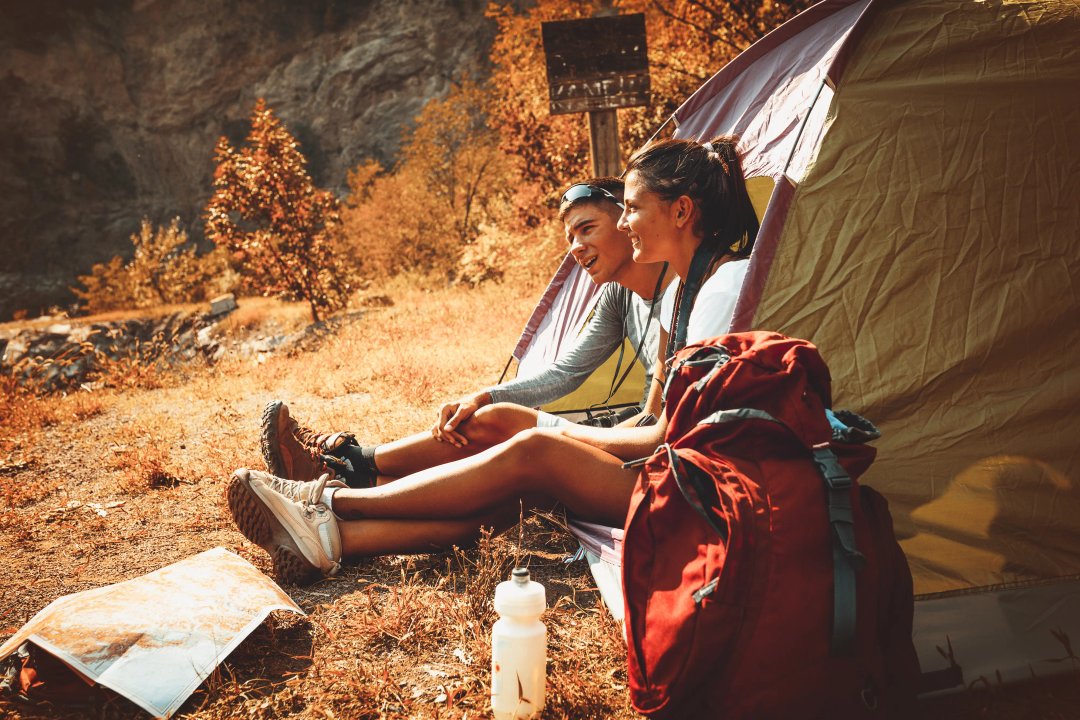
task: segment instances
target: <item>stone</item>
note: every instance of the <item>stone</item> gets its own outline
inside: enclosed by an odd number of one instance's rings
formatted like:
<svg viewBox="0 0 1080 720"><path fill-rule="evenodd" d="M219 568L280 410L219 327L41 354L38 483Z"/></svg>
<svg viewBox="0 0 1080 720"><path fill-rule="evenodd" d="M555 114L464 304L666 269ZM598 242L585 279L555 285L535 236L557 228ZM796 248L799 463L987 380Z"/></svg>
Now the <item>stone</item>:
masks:
<svg viewBox="0 0 1080 720"><path fill-rule="evenodd" d="M229 293L213 298L210 303L210 317L217 317L231 312L237 308L237 303L234 294Z"/></svg>
<svg viewBox="0 0 1080 720"><path fill-rule="evenodd" d="M363 2L236 0L226 3L137 0L130 2L62 4L62 9L26 8L5 13L0 26L0 146L0 234L8 244L0 261L0 321L19 309L35 310L74 300L69 288L96 263L133 253L129 238L144 216L160 225L177 216L193 241L202 241L202 214L210 194L214 146L221 135L235 144L243 141L254 102L262 96L299 141L316 184L342 197L347 191L347 172L368 158L393 166L402 134L429 99L445 96L458 76L483 74L496 25L485 16L488 0L370 0Z"/></svg>
<svg viewBox="0 0 1080 720"><path fill-rule="evenodd" d="M25 357L30 346L29 341L23 337L15 337L8 341L4 350L1 363L5 366L12 366Z"/></svg>
<svg viewBox="0 0 1080 720"><path fill-rule="evenodd" d="M200 328L196 334L196 343L198 347L205 348L213 344L214 344L212 334L215 327L213 324Z"/></svg>

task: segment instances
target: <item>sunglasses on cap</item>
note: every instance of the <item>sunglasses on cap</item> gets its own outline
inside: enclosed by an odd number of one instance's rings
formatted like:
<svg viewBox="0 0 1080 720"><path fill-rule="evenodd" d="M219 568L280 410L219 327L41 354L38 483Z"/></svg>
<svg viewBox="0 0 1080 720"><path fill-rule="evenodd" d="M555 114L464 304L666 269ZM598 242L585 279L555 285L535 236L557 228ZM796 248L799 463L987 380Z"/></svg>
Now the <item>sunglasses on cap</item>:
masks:
<svg viewBox="0 0 1080 720"><path fill-rule="evenodd" d="M568 189L561 198L560 205L577 202L582 200L598 198L610 200L623 210L626 206L620 201L610 192L602 188L586 184L575 184Z"/></svg>

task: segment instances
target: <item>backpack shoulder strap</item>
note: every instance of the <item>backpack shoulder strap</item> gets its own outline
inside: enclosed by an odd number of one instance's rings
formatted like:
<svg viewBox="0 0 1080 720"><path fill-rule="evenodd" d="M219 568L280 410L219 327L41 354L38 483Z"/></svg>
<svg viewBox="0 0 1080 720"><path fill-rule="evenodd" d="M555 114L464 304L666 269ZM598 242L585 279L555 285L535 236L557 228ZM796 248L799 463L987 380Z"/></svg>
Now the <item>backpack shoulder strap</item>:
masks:
<svg viewBox="0 0 1080 720"><path fill-rule="evenodd" d="M832 528L833 544L834 605L831 651L834 656L846 656L852 653L856 629L856 584L855 573L865 567L866 559L857 549L854 530L854 514L851 502L852 481L827 443L807 447L826 488L829 521ZM698 425L757 420L775 423L789 430L794 437L799 437L788 425L765 411L753 408L740 408L715 412L700 421Z"/></svg>

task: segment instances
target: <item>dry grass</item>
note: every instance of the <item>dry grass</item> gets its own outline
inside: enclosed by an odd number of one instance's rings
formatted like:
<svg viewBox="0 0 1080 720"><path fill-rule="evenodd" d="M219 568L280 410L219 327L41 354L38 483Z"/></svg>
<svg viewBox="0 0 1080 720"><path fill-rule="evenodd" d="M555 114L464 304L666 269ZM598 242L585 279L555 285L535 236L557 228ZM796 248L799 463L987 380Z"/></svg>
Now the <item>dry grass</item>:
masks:
<svg viewBox="0 0 1080 720"><path fill-rule="evenodd" d="M0 587L0 638L11 633L58 596L140 575L214 546L228 547L269 572L269 559L234 530L222 496L229 473L239 466L261 467L257 442L260 411L270 398L286 398L297 415L312 426L352 429L367 441L382 441L428 427L438 403L496 379L540 289L492 285L469 291L400 280L377 290L393 299L393 306L369 306L308 351L256 357L228 357L213 367L200 365L152 384L41 398L0 387L0 524L0 550L8 560ZM288 589L310 617L274 616L235 651L181 709L189 719L487 717L493 587L507 575L516 551L516 536L482 539L475 547L428 555L373 559L307 589ZM522 556L548 591L549 683L547 718L630 718L621 630L602 606L584 563L563 564L574 544L554 519L533 517L526 521ZM920 718L1069 718L1080 697L1066 685L1049 683L1024 691L989 686L920 707ZM305 306L250 300L218 331L251 335L292 332L306 321ZM125 700L115 698L88 711L21 705L0 699L0 716L16 718L137 718L146 716Z"/></svg>

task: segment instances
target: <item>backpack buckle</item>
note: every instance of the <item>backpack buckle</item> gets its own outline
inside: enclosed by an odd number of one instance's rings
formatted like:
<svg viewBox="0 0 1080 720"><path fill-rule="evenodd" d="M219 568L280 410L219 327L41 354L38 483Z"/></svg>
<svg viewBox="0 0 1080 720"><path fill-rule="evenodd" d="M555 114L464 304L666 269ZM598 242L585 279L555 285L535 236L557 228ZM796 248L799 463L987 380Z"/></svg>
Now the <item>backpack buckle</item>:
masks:
<svg viewBox="0 0 1080 720"><path fill-rule="evenodd" d="M848 490L852 485L850 477L840 464L836 456L826 442L812 447L814 462L827 487L831 490Z"/></svg>

